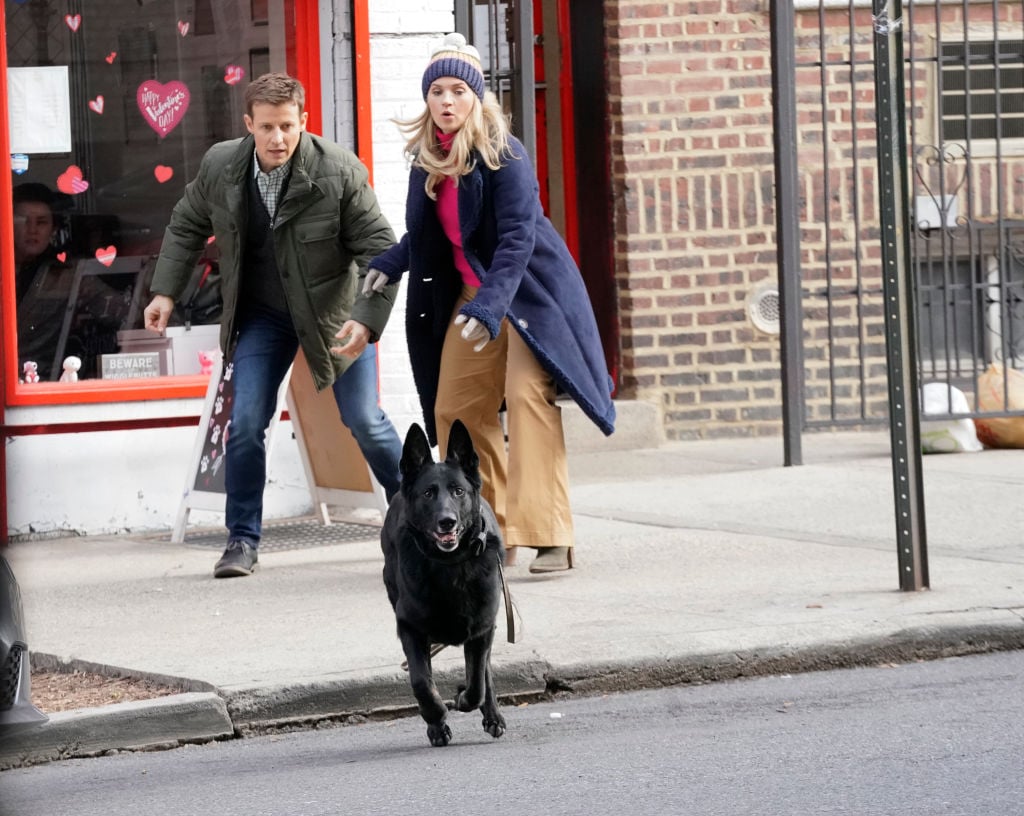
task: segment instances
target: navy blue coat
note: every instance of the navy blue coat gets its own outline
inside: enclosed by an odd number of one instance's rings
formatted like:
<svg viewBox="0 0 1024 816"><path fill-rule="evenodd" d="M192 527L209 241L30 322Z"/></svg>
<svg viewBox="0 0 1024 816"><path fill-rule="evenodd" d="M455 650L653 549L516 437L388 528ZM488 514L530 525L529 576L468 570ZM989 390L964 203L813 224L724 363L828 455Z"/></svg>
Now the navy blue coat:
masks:
<svg viewBox="0 0 1024 816"><path fill-rule="evenodd" d="M611 397L613 385L607 369L592 306L579 269L563 240L542 210L536 174L521 142L510 139L515 158L504 158L502 168L492 171L478 157L473 171L459 179L458 206L464 253L482 284L475 298L460 311L484 324L493 340L506 316L562 392L569 395L607 436L614 431L615 410ZM415 166L410 173L406 212L406 233L397 245L371 261L368 267L382 270L394 284L407 269L410 273L406 315L406 332L413 372L430 443L437 444L434 414L443 339L462 284L454 263L452 246L442 228L434 202L425 193L426 172Z"/></svg>

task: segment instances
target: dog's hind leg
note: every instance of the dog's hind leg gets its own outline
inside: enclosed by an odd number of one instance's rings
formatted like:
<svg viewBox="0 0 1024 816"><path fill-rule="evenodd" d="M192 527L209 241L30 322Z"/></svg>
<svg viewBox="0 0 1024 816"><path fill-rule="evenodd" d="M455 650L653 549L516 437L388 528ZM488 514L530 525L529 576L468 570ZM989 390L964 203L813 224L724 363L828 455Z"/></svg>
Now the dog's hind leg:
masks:
<svg viewBox="0 0 1024 816"><path fill-rule="evenodd" d="M464 686L460 686L454 700L454 706L458 711L468 712L479 708L483 701L486 683L486 672L490 656L493 634L493 629L485 634L475 638L468 639L464 645L465 667L465 676L466 682Z"/></svg>
<svg viewBox="0 0 1024 816"><path fill-rule="evenodd" d="M506 723L498 708L497 698L493 683L491 668L488 661L486 669L486 683L484 700L480 707L483 718L482 723L484 730L494 738L500 738L506 730Z"/></svg>
<svg viewBox="0 0 1024 816"><path fill-rule="evenodd" d="M448 745L453 734L446 722L447 708L433 682L428 640L425 636L400 626L399 637L407 658L411 686L418 705L419 713L427 724L428 738L433 746L440 747Z"/></svg>
<svg viewBox="0 0 1024 816"><path fill-rule="evenodd" d="M505 732L505 722L499 711L491 677L490 659L494 630L490 629L485 635L467 641L464 648L466 665L466 686L460 687L456 695L454 707L461 711L470 711L480 708L483 715L483 728L493 737L498 738Z"/></svg>

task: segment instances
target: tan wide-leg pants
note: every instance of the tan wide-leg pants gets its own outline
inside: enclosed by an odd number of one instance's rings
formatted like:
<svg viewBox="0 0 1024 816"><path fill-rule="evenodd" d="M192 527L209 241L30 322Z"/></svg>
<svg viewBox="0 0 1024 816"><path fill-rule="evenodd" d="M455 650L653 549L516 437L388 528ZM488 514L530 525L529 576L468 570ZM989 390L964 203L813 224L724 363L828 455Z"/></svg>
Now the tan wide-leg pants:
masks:
<svg viewBox="0 0 1024 816"><path fill-rule="evenodd" d="M555 384L517 333L503 321L499 336L478 352L459 335L464 325L453 324L459 308L474 297L476 289L465 286L451 318L443 347L435 412L440 457L446 455L449 429L457 417L470 431L480 462L484 496L493 507L504 532L506 547L533 547L573 546L574 538L568 487L568 470L560 406L555 403ZM507 408L508 436L507 450L499 413L503 398Z"/></svg>

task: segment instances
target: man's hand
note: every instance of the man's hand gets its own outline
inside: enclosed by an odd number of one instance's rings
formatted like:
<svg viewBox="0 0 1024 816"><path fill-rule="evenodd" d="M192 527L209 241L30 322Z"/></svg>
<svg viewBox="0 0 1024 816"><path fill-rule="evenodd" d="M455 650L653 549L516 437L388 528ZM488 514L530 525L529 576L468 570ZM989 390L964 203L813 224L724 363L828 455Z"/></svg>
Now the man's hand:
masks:
<svg viewBox="0 0 1024 816"><path fill-rule="evenodd" d="M174 300L168 296L164 295L155 295L144 311L144 324L146 329L156 332L163 332L166 328L174 307Z"/></svg>
<svg viewBox="0 0 1024 816"><path fill-rule="evenodd" d="M473 350L479 353L491 339L488 329L475 318L469 317L463 314L458 314L454 320L455 325L466 324L461 331L461 337L468 342L475 343Z"/></svg>
<svg viewBox="0 0 1024 816"><path fill-rule="evenodd" d="M330 348L331 353L337 356L342 356L354 359L358 357L367 346L370 336L370 331L365 325L353 320L347 320L335 337L342 342Z"/></svg>

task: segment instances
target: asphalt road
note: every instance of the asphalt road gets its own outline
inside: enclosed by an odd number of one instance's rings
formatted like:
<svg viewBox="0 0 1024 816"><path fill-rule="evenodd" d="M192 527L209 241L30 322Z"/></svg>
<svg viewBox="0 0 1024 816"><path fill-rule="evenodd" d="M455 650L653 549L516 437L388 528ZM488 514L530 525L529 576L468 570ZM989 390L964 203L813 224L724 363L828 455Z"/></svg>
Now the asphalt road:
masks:
<svg viewBox="0 0 1024 816"><path fill-rule="evenodd" d="M1021 693L1024 653L1014 652L925 663L766 678L507 708L508 733L497 741L483 733L478 714L452 714L453 744L431 749L419 719L320 729L155 752L66 761L0 773L0 816L238 815L401 814L592 816L605 814L725 816L850 814L1000 816L1024 812L1024 697Z"/></svg>

